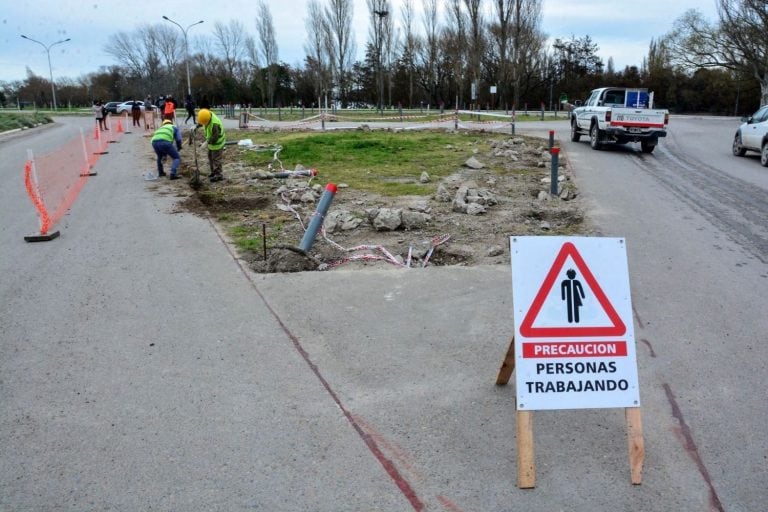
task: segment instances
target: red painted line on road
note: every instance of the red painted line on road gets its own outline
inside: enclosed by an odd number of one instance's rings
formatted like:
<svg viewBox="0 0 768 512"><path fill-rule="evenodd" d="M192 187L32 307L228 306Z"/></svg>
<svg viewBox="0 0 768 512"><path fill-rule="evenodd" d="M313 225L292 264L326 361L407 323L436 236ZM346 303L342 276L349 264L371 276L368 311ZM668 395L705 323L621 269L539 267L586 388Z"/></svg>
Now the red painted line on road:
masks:
<svg viewBox="0 0 768 512"><path fill-rule="evenodd" d="M442 495L438 495L437 498L440 503L447 511L452 512L463 512L463 510L450 500Z"/></svg>
<svg viewBox="0 0 768 512"><path fill-rule="evenodd" d="M350 424L401 491L408 500L415 511L421 512L425 507L410 484L399 472L394 463L385 456L372 436L365 432L356 419L344 405L334 390L322 374L317 366L311 359L299 340L286 325L261 292L249 273L242 265L241 261L233 252L230 246L209 217L210 223L236 264L282 329L292 342L296 349L347 419Z"/></svg>
<svg viewBox="0 0 768 512"><path fill-rule="evenodd" d="M669 402L671 403L673 417L678 420L680 428L680 434L683 439L685 448L691 456L710 490L710 503L712 508L720 512L726 512L720 501L707 469L699 453L690 428L683 417L682 412L668 383L664 383L663 386Z"/></svg>

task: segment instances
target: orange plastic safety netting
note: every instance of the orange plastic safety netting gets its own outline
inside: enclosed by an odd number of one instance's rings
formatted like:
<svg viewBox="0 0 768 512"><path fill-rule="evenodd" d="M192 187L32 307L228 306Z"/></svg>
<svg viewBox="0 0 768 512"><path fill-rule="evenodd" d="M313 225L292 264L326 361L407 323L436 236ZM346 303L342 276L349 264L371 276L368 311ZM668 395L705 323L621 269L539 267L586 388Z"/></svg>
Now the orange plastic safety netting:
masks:
<svg viewBox="0 0 768 512"><path fill-rule="evenodd" d="M56 224L72 205L90 175L91 169L106 146L106 142L95 133L96 139L89 142L84 133L73 138L58 149L45 155L35 155L29 152L29 160L25 163L24 175L25 187L30 199L37 210L40 220L40 234L45 235Z"/></svg>

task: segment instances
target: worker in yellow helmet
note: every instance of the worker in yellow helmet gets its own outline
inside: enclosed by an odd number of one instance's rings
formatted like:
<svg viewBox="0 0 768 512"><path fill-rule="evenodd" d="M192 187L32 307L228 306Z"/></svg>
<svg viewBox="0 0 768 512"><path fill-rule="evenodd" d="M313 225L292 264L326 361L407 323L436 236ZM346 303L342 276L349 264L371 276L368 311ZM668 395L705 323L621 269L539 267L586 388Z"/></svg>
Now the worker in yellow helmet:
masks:
<svg viewBox="0 0 768 512"><path fill-rule="evenodd" d="M226 141L223 125L220 119L212 112L208 109L203 108L198 113L197 122L204 127L206 141L199 146L203 149L207 147L210 171L209 180L211 182L220 181L224 179L222 169L222 154Z"/></svg>

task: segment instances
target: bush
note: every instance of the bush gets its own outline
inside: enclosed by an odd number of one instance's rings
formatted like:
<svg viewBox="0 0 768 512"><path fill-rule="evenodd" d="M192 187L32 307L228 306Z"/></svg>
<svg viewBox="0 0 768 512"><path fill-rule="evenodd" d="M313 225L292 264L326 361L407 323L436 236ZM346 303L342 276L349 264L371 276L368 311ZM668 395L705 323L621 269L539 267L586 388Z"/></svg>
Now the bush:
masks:
<svg viewBox="0 0 768 512"><path fill-rule="evenodd" d="M48 116L39 112L21 113L15 112L13 113L0 113L0 132L3 132L15 129L33 127L42 124L46 124L54 121Z"/></svg>

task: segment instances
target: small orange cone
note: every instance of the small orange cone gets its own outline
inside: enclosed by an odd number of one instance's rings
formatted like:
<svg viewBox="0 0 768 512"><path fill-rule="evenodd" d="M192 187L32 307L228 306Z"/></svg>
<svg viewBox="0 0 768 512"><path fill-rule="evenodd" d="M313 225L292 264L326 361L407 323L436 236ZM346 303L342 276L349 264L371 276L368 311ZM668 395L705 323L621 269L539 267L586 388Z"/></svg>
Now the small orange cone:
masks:
<svg viewBox="0 0 768 512"><path fill-rule="evenodd" d="M117 129L117 133L124 133L123 127L122 125L121 118L118 118Z"/></svg>

